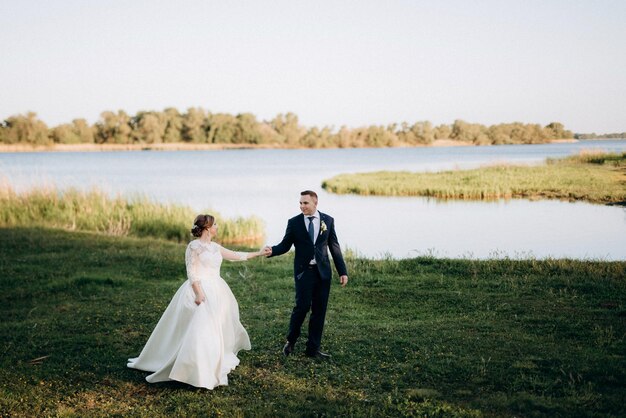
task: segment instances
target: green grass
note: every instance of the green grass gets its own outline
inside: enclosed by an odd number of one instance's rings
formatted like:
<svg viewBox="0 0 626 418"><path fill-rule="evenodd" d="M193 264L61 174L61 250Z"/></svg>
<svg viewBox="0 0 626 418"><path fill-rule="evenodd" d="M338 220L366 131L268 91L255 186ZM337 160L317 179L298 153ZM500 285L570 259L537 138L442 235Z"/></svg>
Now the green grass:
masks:
<svg viewBox="0 0 626 418"><path fill-rule="evenodd" d="M596 203L611 203L626 204L626 153L620 154L586 154L559 160L548 160L546 164L538 166L524 166L500 165L468 170L459 170L434 173L392 172L386 171L380 172L338 175L323 182L323 188L328 191L341 194L352 193L364 195L405 196L424 196L445 199L481 199L490 200L504 198L546 198L589 201Z"/></svg>
<svg viewBox="0 0 626 418"><path fill-rule="evenodd" d="M0 227L31 226L55 227L70 230L103 232L110 235L160 238L185 243L190 237L190 229L197 214L189 207L159 204L145 197L137 196L133 198L111 197L99 190L81 191L74 189L61 191L54 188L35 188L22 193L17 193L7 184L0 184ZM211 213L216 217L220 227L220 234L224 243L246 243L252 245L261 245L264 238L264 222L257 217L228 219L223 219L218 213Z"/></svg>
<svg viewBox="0 0 626 418"><path fill-rule="evenodd" d="M301 345L294 356L284 359L280 354L294 298L290 256L224 264L222 274L239 301L242 321L250 334L253 350L241 353L241 364L230 376L230 386L209 391L175 383L147 384L144 373L126 368L126 358L136 356L184 277L184 244L160 240L36 228L0 228L0 416L519 416L625 416L626 408L626 262L554 260L451 260L426 257L401 261L348 259L351 281L345 290L333 283L323 346L334 355L331 361L320 362L303 357Z"/></svg>

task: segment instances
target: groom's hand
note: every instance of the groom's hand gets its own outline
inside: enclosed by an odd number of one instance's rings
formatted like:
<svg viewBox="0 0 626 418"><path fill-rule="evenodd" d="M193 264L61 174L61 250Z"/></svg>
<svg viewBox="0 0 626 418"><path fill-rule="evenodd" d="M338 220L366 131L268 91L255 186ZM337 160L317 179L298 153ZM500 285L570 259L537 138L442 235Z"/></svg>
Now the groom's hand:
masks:
<svg viewBox="0 0 626 418"><path fill-rule="evenodd" d="M271 247L267 246L263 248L263 255L267 256L268 257L272 255L272 251Z"/></svg>
<svg viewBox="0 0 626 418"><path fill-rule="evenodd" d="M347 275L344 275L340 276L340 283L342 287L345 287L348 282L348 277Z"/></svg>

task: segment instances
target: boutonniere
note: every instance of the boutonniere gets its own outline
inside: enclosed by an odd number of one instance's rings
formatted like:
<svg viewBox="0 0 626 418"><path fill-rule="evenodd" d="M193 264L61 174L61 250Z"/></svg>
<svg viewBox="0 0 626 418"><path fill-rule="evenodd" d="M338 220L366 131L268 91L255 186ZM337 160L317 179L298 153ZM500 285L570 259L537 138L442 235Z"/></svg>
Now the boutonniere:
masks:
<svg viewBox="0 0 626 418"><path fill-rule="evenodd" d="M327 229L326 223L322 220L320 226L320 234L324 233Z"/></svg>

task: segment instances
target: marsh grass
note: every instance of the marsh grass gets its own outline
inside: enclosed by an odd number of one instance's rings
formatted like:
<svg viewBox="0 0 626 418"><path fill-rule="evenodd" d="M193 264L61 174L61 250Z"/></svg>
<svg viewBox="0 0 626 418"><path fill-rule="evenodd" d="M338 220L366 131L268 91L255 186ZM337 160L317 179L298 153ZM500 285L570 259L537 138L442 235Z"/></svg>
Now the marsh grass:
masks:
<svg viewBox="0 0 626 418"><path fill-rule="evenodd" d="M292 256L224 264L221 272L239 301L242 322L249 332L253 349L240 355L241 364L229 377L229 386L209 391L175 383L147 384L144 373L126 368L126 358L137 355L177 288L184 282L184 244L151 239L34 228L0 228L0 416L395 416L624 416L626 371L626 262L555 260L454 260L425 257L405 260L348 258L351 281L346 289L332 286L323 345L334 356L330 362L317 362L304 357L299 344L295 355L286 359L279 355L293 302Z"/></svg>
<svg viewBox="0 0 626 418"><path fill-rule="evenodd" d="M27 226L41 226L80 231L93 231L116 236L152 237L180 242L187 241L190 236L189 230L197 214L191 208L173 204L167 205L157 203L145 197L139 196L128 198L120 196L112 197L97 189L82 191L75 189L59 190L54 187L36 188L18 194L6 182L0 185L0 227ZM220 226L222 240L226 243L246 243L256 245L262 243L264 235L264 223L257 217L224 219L218 214L214 213Z"/></svg>
<svg viewBox="0 0 626 418"><path fill-rule="evenodd" d="M447 171L434 173L392 172L386 171L380 172L338 175L323 182L323 188L331 192L343 194L350 193L365 195L408 196L423 196L447 199L493 200L504 198L528 198L532 199L545 198L588 201L595 203L611 203L626 204L626 153L618 154L583 153L583 154L559 160L548 160L546 164L538 166L496 165L470 170Z"/></svg>

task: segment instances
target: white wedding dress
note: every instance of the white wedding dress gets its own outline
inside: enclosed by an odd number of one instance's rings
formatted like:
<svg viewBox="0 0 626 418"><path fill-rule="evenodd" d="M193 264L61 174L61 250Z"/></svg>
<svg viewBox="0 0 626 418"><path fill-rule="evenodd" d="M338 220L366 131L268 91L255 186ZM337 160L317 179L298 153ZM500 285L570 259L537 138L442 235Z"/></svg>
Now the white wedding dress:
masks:
<svg viewBox="0 0 626 418"><path fill-rule="evenodd" d="M239 364L237 353L241 350L250 350L251 346L248 334L240 322L238 304L228 285L220 276L220 267L223 259L234 261L246 259L246 254L231 251L215 243L206 244L197 240L190 242L186 250L185 259L188 278L177 291L156 326L139 356L128 360L128 367L153 372L145 379L151 383L174 380L195 386L211 389L219 385L228 385L227 374ZM192 288L194 282L200 282L206 298L199 306L195 304L195 294Z"/></svg>

